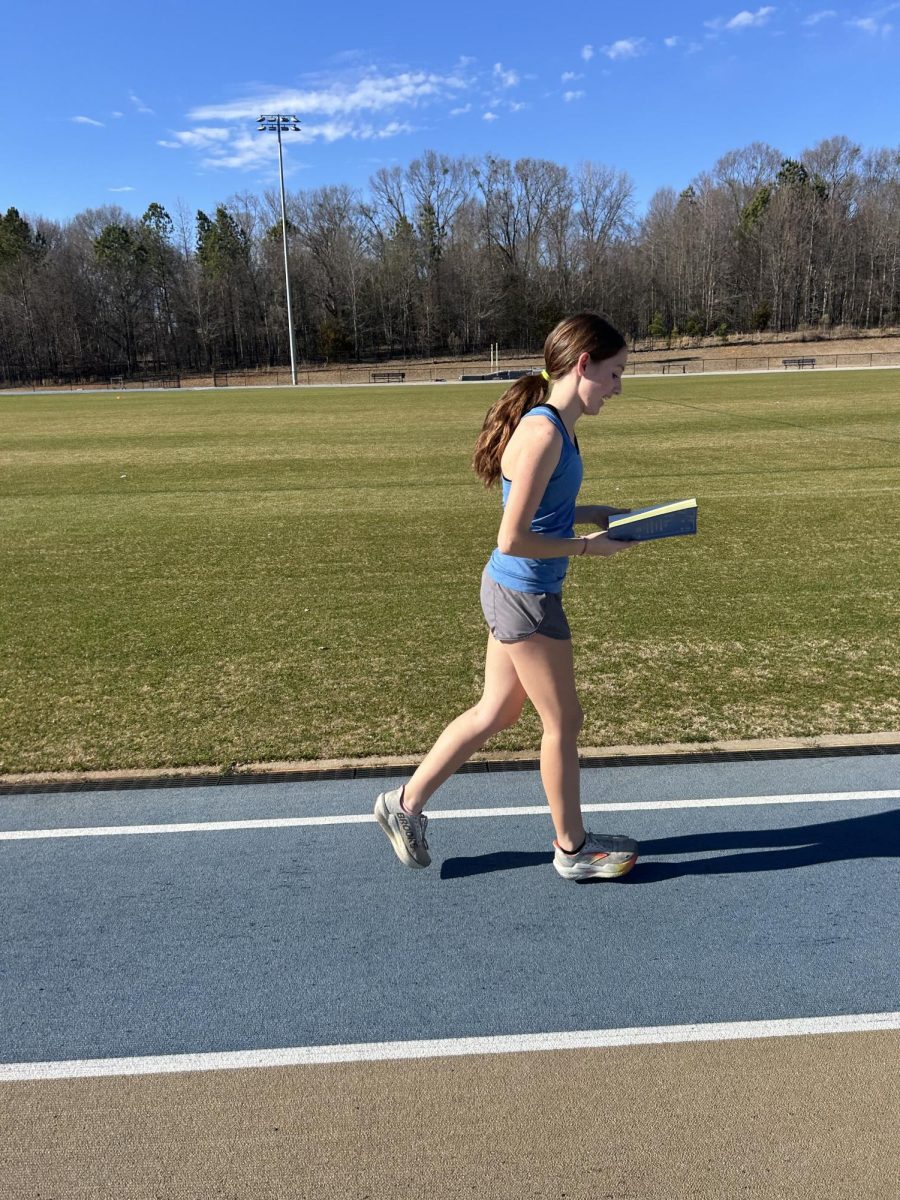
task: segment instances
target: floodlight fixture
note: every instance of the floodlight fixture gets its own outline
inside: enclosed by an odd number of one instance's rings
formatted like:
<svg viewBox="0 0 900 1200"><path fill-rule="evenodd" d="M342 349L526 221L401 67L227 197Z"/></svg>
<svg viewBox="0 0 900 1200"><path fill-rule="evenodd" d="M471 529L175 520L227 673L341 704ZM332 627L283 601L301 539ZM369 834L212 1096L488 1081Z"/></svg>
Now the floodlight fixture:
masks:
<svg viewBox="0 0 900 1200"><path fill-rule="evenodd" d="M264 114L258 118L258 132L277 132L278 146L283 242L287 312L291 365L292 384L296 386L297 382L295 340L292 316L290 281L288 265L288 246L282 144L281 131L300 131L300 120L296 115Z"/></svg>

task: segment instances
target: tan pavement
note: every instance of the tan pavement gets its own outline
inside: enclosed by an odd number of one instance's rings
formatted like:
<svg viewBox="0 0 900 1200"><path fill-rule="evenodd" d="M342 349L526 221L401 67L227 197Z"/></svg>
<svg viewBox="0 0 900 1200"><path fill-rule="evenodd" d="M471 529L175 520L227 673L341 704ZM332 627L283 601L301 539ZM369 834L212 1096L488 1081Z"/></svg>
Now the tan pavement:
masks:
<svg viewBox="0 0 900 1200"><path fill-rule="evenodd" d="M7 1084L0 1086L0 1194L4 1200L270 1200L478 1197L545 1200L729 1200L733 1198L817 1200L900 1200L900 1034L884 1032L508 1055Z"/></svg>

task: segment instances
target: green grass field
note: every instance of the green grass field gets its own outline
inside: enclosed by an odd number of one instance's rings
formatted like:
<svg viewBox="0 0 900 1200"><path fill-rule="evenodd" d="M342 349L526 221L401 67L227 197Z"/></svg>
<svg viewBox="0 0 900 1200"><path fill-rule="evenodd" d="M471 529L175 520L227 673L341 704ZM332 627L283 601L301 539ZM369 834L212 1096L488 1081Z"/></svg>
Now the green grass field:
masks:
<svg viewBox="0 0 900 1200"><path fill-rule="evenodd" d="M424 752L446 722L479 696L486 636L478 598L481 569L495 541L501 501L476 481L469 467L472 445L497 386L432 386L0 397L0 642L0 771L136 768ZM614 558L573 561L566 589L588 746L888 730L900 728L900 503L898 371L626 380L624 395L577 429L586 467L581 500L633 505L696 494L700 507L700 536L644 545ZM519 725L487 748L535 750L541 730L530 706Z"/></svg>

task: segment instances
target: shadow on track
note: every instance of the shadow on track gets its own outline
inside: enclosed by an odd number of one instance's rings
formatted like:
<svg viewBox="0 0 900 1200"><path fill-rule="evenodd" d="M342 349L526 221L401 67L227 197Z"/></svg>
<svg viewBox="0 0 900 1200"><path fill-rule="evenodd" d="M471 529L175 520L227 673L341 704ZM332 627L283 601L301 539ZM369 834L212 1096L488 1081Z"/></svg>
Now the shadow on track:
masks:
<svg viewBox="0 0 900 1200"><path fill-rule="evenodd" d="M441 865L440 878L451 879L533 866L546 865L553 861L553 852L528 852L503 851L475 856L459 856L444 860Z"/></svg>
<svg viewBox="0 0 900 1200"><path fill-rule="evenodd" d="M633 872L620 882L633 885L654 883L685 875L705 875L784 870L852 859L900 857L900 810L784 829L770 829L693 834L661 839L641 840L641 858ZM442 863L440 875L443 880L548 864L552 861L552 852L501 851L483 855L449 858ZM671 863L645 861L655 855L712 854L716 857ZM722 851L751 851L729 854Z"/></svg>

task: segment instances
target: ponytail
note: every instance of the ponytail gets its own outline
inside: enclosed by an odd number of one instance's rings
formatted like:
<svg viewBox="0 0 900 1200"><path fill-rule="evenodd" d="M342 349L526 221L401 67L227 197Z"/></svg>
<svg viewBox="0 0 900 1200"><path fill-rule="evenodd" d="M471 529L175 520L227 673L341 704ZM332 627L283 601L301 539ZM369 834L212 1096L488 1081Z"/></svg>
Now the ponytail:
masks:
<svg viewBox="0 0 900 1200"><path fill-rule="evenodd" d="M488 411L474 450L473 469L486 488L492 487L501 476L501 457L513 433L524 415L542 402L549 388L549 378L545 372L535 375L524 376L514 382L510 386Z"/></svg>
<svg viewBox="0 0 900 1200"><path fill-rule="evenodd" d="M582 353L587 352L593 361L604 361L626 346L624 337L602 317L593 313L581 313L560 321L548 335L544 344L545 368L540 373L521 377L510 386L488 412L474 450L473 469L488 489L499 479L501 472L500 459L513 433L524 415L543 401L552 381L561 379L572 370Z"/></svg>

